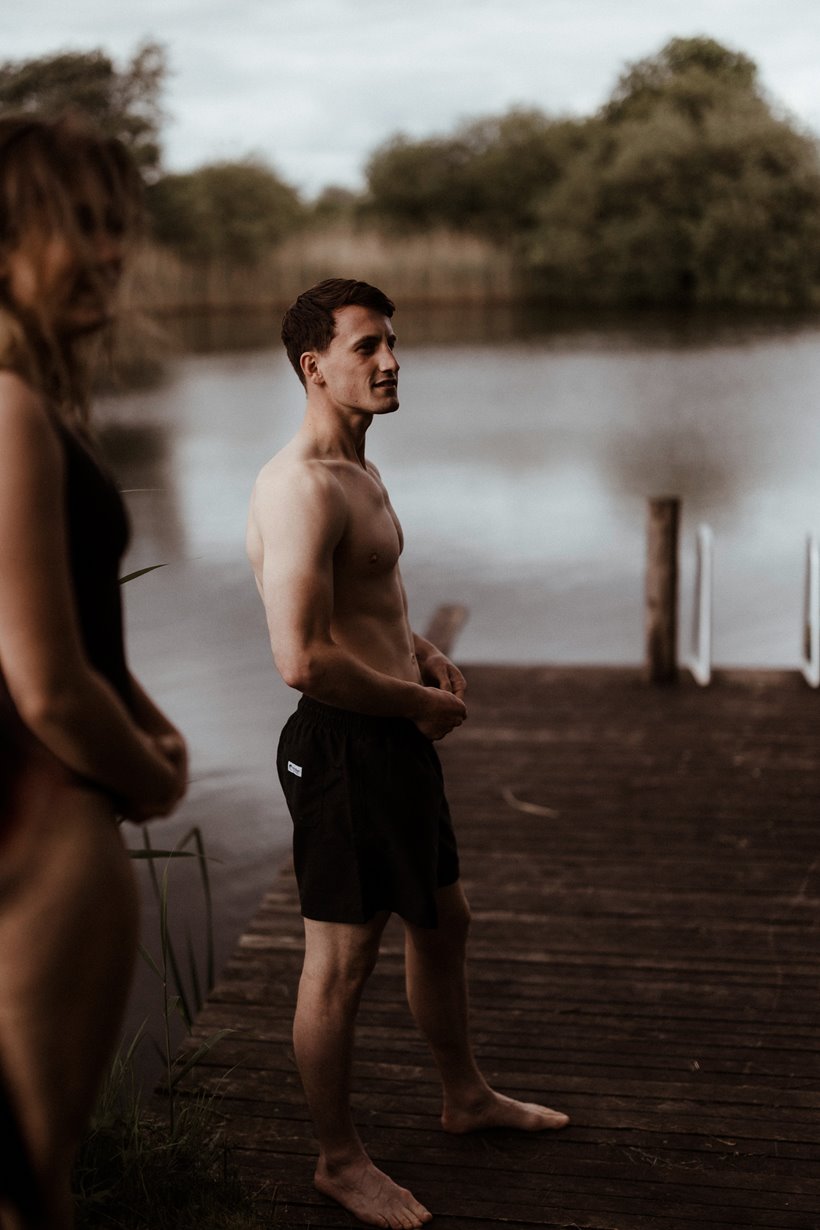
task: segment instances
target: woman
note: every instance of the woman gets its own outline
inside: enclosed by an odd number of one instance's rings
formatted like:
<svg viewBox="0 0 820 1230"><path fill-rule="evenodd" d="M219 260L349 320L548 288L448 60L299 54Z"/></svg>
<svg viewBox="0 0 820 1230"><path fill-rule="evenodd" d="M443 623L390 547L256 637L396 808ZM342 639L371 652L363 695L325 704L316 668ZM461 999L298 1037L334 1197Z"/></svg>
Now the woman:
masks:
<svg viewBox="0 0 820 1230"><path fill-rule="evenodd" d="M137 944L137 903L130 863L115 820L119 814L138 821L169 814L186 789L186 761L184 740L128 672L123 651L118 568L129 535L122 502L88 435L84 359L85 340L109 324L127 238L137 223L140 181L123 147L69 121L47 121L30 116L0 117L0 1070L4 1095L0 1099L0 1227L63 1230L71 1225L70 1168L108 1059L116 1042Z"/></svg>

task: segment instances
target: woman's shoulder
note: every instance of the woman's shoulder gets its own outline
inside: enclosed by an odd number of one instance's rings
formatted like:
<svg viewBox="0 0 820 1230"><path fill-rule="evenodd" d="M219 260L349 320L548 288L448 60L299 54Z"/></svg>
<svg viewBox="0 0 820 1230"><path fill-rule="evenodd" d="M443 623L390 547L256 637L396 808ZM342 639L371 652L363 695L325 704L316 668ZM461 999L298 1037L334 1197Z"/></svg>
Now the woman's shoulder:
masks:
<svg viewBox="0 0 820 1230"><path fill-rule="evenodd" d="M59 444L52 420L41 394L23 376L11 369L0 367L0 456L19 457L21 452L36 451L39 455L52 456L59 452Z"/></svg>
<svg viewBox="0 0 820 1230"><path fill-rule="evenodd" d="M14 369L0 366L0 413L4 417L28 416L46 422L48 418L43 396L25 377Z"/></svg>

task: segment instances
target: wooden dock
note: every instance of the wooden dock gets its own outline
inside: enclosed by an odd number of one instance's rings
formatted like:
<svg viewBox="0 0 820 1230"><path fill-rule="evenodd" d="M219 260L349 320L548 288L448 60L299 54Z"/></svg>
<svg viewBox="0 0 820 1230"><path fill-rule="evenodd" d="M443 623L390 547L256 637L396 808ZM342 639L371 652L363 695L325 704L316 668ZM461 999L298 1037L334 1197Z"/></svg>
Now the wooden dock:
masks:
<svg viewBox="0 0 820 1230"><path fill-rule="evenodd" d="M437 1128L437 1078L403 1002L401 926L392 921L359 1020L355 1107L363 1136L375 1160L435 1212L435 1230L582 1228L586 1230L818 1230L820 1224L820 700L795 673L731 672L704 691L685 679L678 687L650 688L636 670L481 667L468 669L470 721L440 747L462 850L463 879L474 910L470 965L474 1038L485 1073L504 1091L566 1109L573 1119L567 1131L526 1137L501 1131L454 1139ZM290 1025L301 956L301 927L291 873L285 870L269 892L201 1015L194 1042L228 1026L232 1030L194 1071L194 1085L221 1090L227 1132L242 1172L261 1189L265 1225L317 1228L359 1224L311 1188L314 1147L290 1046Z"/></svg>

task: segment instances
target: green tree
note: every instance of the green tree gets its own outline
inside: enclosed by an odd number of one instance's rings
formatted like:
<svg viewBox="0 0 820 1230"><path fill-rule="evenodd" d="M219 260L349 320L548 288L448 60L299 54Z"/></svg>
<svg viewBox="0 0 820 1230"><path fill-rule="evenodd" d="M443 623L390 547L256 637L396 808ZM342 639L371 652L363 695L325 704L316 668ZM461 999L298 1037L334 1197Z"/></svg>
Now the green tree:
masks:
<svg viewBox="0 0 820 1230"><path fill-rule="evenodd" d="M630 65L620 77L611 97L604 109L605 118L611 122L645 118L661 103L697 121L708 111L739 94L762 101L756 64L742 53L734 51L707 37L673 38L657 54Z"/></svg>
<svg viewBox="0 0 820 1230"><path fill-rule="evenodd" d="M297 192L260 161L250 158L241 161L213 163L186 174L166 175L149 189L147 200L154 238L189 259L200 260L223 259L241 264L251 263L304 222L306 211Z"/></svg>
<svg viewBox="0 0 820 1230"><path fill-rule="evenodd" d="M68 112L87 114L103 131L119 138L129 147L145 177L150 180L158 175L161 159L160 131L164 117L161 105L161 95L167 73L166 52L158 43L146 42L139 47L126 65L120 69L101 49L85 52L64 52L19 62L7 61L0 65L0 110L29 110L53 115Z"/></svg>
<svg viewBox="0 0 820 1230"><path fill-rule="evenodd" d="M413 140L400 134L391 138L374 153L366 168L370 210L384 220L416 228L440 226L471 230L502 239L532 225L537 218L537 203L542 195L560 176L563 164L581 139L582 124L568 120L553 121L537 110L515 109L504 115L476 120L461 126L453 136Z"/></svg>
<svg viewBox="0 0 820 1230"><path fill-rule="evenodd" d="M820 164L817 141L776 108L767 97L752 59L707 37L671 39L657 54L626 67L601 113L587 119L551 119L539 111L522 109L461 125L454 133L416 140L396 135L374 152L367 167L368 209L377 217L405 228L449 227L473 230L515 247L533 289L557 298L607 302L806 304L820 296Z"/></svg>
<svg viewBox="0 0 820 1230"><path fill-rule="evenodd" d="M434 137L418 141L399 134L387 140L371 157L366 168L368 203L373 213L382 219L406 227L422 229L442 224L460 226L468 225L471 204L464 182L469 151L460 137Z"/></svg>
<svg viewBox="0 0 820 1230"><path fill-rule="evenodd" d="M529 265L538 272L540 288L551 295L621 302L807 304L820 286L820 164L817 141L774 112L758 85L756 68L750 60L707 39L675 40L653 58L639 62L622 76L611 99L587 131L591 141L582 156L570 161L560 181L540 202L540 219L526 246Z"/></svg>
<svg viewBox="0 0 820 1230"><path fill-rule="evenodd" d="M340 185L327 185L311 205L312 221L323 225L344 222L354 222L358 220L362 207L361 194Z"/></svg>

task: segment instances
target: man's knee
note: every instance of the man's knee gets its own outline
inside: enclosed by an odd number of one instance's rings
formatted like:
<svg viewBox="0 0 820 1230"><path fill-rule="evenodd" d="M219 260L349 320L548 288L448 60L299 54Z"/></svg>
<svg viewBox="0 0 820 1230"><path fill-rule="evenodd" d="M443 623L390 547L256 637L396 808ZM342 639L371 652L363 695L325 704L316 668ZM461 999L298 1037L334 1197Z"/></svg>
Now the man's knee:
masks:
<svg viewBox="0 0 820 1230"><path fill-rule="evenodd" d="M332 924L323 924L320 928L314 924L306 927L307 944L302 978L310 979L325 995L340 996L355 995L360 991L373 971L378 957L382 926L355 928Z"/></svg>
<svg viewBox="0 0 820 1230"><path fill-rule="evenodd" d="M340 955L338 958L325 967L325 977L340 987L348 986L353 988L362 987L372 973L377 963L379 945L377 941Z"/></svg>
<svg viewBox="0 0 820 1230"><path fill-rule="evenodd" d="M444 949L461 948L466 942L471 920L471 912L466 898L458 885L450 889L440 890L438 902L438 922L435 928L425 928L408 925L407 931L416 950L434 952Z"/></svg>
<svg viewBox="0 0 820 1230"><path fill-rule="evenodd" d="M455 884L439 891L437 904L439 919L439 929L454 935L462 934L466 936L470 926L472 916L469 904L459 881Z"/></svg>
<svg viewBox="0 0 820 1230"><path fill-rule="evenodd" d="M463 897L445 909L439 909L439 929L454 936L466 936L470 928L472 917L471 911L467 899Z"/></svg>

